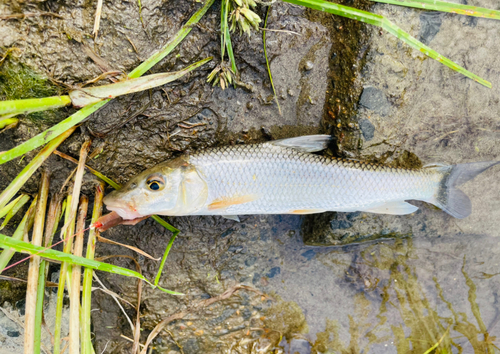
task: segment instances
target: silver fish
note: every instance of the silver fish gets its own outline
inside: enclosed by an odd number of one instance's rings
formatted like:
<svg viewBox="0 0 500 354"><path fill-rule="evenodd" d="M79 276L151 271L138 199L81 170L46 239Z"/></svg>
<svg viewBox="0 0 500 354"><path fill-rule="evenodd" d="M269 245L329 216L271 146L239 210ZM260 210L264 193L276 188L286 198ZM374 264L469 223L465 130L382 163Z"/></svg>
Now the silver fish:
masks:
<svg viewBox="0 0 500 354"><path fill-rule="evenodd" d="M305 214L329 211L351 212L356 211L400 215L412 213L419 209L406 200L421 200L437 206L456 218L463 218L471 214L471 203L468 197L456 187L468 181L499 162L483 162L454 165L432 165L417 170L390 167L357 161L331 158L310 153L325 149L330 140L329 135L311 135L251 145L242 145L208 149L190 155L186 154L173 160L162 163L132 178L122 189L111 193L105 197L104 202L109 210L114 211L125 220L140 218L150 214L169 215L222 215L229 218L249 214Z"/></svg>

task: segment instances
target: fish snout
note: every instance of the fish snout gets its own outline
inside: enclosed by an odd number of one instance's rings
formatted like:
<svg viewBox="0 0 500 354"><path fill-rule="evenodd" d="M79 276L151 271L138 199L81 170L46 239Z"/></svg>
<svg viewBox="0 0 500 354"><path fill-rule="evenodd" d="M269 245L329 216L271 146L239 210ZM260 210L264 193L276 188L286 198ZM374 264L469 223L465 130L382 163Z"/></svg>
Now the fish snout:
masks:
<svg viewBox="0 0 500 354"><path fill-rule="evenodd" d="M106 206L109 211L114 211L118 214L125 220L134 219L138 218L142 216L137 210L133 202L126 202L114 199L113 198L112 194L106 196L103 200L103 202Z"/></svg>

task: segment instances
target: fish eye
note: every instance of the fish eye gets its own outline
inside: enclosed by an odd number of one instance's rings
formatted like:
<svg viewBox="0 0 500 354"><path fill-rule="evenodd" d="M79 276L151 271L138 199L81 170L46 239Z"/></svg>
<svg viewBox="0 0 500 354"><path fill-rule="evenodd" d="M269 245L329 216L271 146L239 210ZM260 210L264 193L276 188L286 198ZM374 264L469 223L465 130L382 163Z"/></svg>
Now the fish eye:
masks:
<svg viewBox="0 0 500 354"><path fill-rule="evenodd" d="M148 177L147 181L147 185L150 190L154 191L158 191L163 189L165 184L163 177L157 175L153 175L153 176Z"/></svg>

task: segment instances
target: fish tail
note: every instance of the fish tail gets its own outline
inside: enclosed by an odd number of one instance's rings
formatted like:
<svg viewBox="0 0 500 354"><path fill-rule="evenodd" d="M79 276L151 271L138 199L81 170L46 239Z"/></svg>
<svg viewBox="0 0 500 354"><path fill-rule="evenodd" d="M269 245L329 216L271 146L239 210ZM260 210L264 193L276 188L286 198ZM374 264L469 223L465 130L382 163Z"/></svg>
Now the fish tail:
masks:
<svg viewBox="0 0 500 354"><path fill-rule="evenodd" d="M469 163L445 166L438 166L430 167L443 174L440 184L436 193L428 202L435 205L454 217L461 219L467 217L471 212L471 202L468 196L457 187L473 179L478 175L488 169L500 163L500 161L487 161L481 162Z"/></svg>

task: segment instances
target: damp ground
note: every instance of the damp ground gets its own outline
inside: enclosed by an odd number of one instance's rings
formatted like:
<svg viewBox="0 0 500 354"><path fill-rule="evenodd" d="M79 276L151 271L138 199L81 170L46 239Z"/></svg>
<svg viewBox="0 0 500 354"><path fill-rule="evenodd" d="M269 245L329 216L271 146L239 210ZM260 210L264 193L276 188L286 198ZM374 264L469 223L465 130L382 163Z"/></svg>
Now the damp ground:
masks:
<svg viewBox="0 0 500 354"><path fill-rule="evenodd" d="M486 172L462 188L472 198L473 214L465 220L456 220L429 205L419 203L419 212L404 217L360 213L329 213L312 216L243 216L240 223L216 217L182 217L167 220L182 231L171 250L160 286L187 294L178 298L144 287L141 315L143 338L162 320L241 283L257 288L265 297L242 289L229 299L198 310L168 325L153 344L158 353L210 353L235 352L270 353L277 348L287 353L423 353L439 341L456 352L492 353L492 345L500 346L499 267L500 188L497 169ZM279 115L267 76L260 35L233 39L244 87L221 90L204 83L216 62L167 87L117 99L92 116L60 150L76 157L84 134L91 136L96 157L89 164L119 182L182 151L220 145L247 143L313 133L331 133L336 139L327 154L411 167L437 162L452 163L499 159L500 61L495 49L500 47L500 23L450 14L438 14L386 5L367 6L365 2L345 2L384 15L434 49L493 83L493 89L485 88L409 48L380 29L280 3L274 5L269 17L269 28L296 32L267 32L268 52L283 116ZM38 17L0 22L0 47L21 49L1 67L0 85L3 97L51 94L98 76L104 68L129 71L173 35L199 4L193 1L143 2L141 24L136 3L105 3L100 35L95 43L91 36L94 6L85 1L75 2L48 1L33 6L22 2L0 5L1 13L46 11L60 14L65 18ZM94 291L92 308L96 352L128 353L132 332L118 305L105 293ZM154 68L155 72L178 70L193 61L219 53L218 18L220 12L216 4L178 49ZM16 353L21 351L24 286L19 283L0 280L0 353ZM120 226L105 232L108 238L140 248L155 257L161 257L171 234L150 219L132 227ZM26 117L17 129L0 135L0 150L7 150L71 113L63 110L60 115ZM147 278L154 277L159 264L116 245L98 244L97 255L134 255ZM100 273L104 285L133 303L136 298L136 281ZM53 175L52 191L58 190L74 166L53 156L48 163ZM33 155L20 160L0 167L0 190L5 187ZM95 180L87 174L83 191L90 196ZM124 257L109 261L132 269L135 265ZM27 184L25 192L36 192L37 175ZM9 275L26 278L26 268L19 267ZM493 1L472 4L493 8L499 6ZM104 60L98 64L88 56L93 52ZM56 281L58 266L52 266L51 277ZM12 78L25 78L17 87ZM131 318L135 310L124 306ZM47 315L52 307L49 295Z"/></svg>

